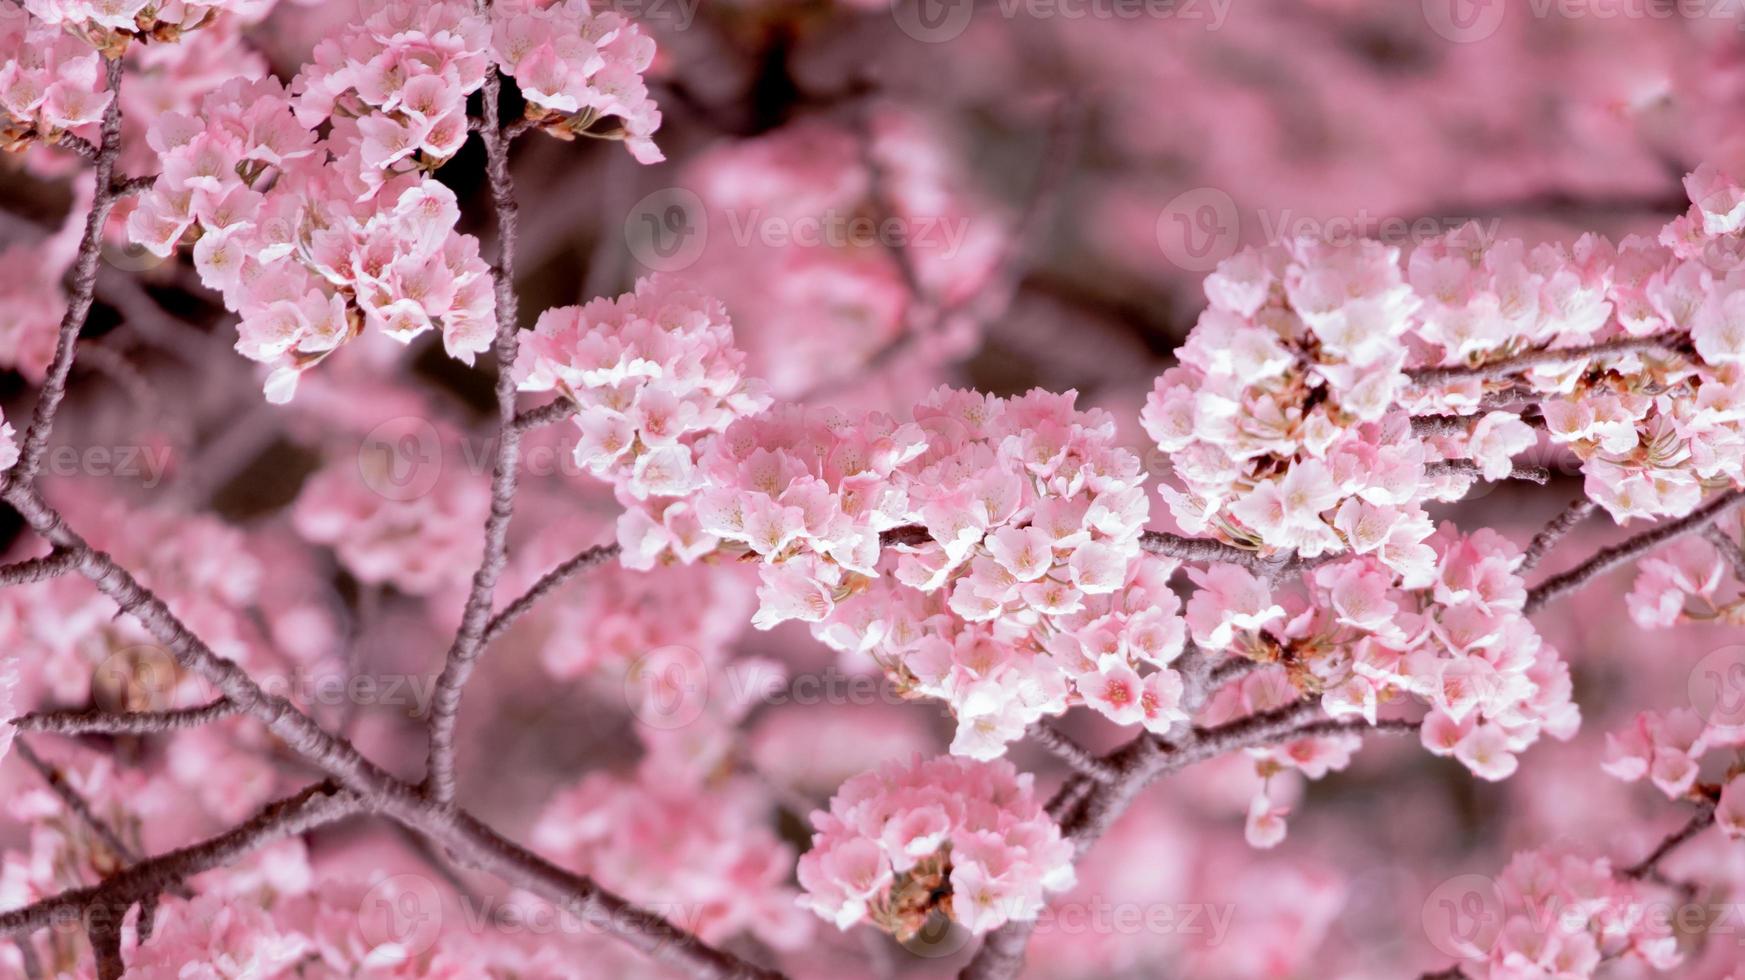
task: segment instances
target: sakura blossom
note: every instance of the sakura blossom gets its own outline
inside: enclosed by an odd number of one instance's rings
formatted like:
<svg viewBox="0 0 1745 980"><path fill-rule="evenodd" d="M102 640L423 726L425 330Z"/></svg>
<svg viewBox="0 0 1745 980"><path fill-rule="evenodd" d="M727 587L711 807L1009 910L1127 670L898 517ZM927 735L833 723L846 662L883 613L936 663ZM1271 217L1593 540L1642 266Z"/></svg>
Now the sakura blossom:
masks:
<svg viewBox="0 0 1745 980"><path fill-rule="evenodd" d="M1036 918L1047 893L1072 887L1071 847L1035 799L1031 778L1004 762L917 758L907 764L894 761L846 782L828 810L813 813L814 845L800 860L799 875L807 906L842 929L864 920L903 939L920 930L930 915L943 915L979 935L1010 921Z"/></svg>

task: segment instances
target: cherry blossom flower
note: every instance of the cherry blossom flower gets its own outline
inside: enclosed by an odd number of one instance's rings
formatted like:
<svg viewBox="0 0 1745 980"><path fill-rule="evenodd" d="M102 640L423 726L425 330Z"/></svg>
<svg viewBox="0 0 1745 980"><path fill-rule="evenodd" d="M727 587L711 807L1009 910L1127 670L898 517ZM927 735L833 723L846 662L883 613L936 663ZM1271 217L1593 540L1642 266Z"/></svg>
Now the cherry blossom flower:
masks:
<svg viewBox="0 0 1745 980"><path fill-rule="evenodd" d="M452 232L460 210L449 188L416 172L364 181L353 167L329 166L337 136L321 141L294 116L291 102L275 79L233 80L205 98L197 115L166 114L154 123L151 138L164 159L163 171L127 221L130 237L157 255L169 255L186 236L195 235L194 260L204 282L223 293L226 306L240 314L238 352L273 368L265 385L269 401L289 401L300 375L369 326L404 344L432 328L440 329L447 353L468 363L490 345L495 329L490 279L474 238Z"/></svg>
<svg viewBox="0 0 1745 980"><path fill-rule="evenodd" d="M844 930L863 920L903 941L913 937L933 913L943 914L979 935L1008 922L1035 919L1048 893L1072 887L1071 847L1035 798L1030 774L1019 774L1007 761L977 762L949 757L925 760L918 756L908 763L892 762L847 781L832 800L830 810L813 813L813 846L798 862L803 905Z"/></svg>
<svg viewBox="0 0 1745 980"><path fill-rule="evenodd" d="M655 42L617 11L596 10L585 0L567 0L546 4L528 0L515 0L493 5L493 53L506 74L514 78L527 102L526 117L545 131L566 141L581 136L621 140L639 163L652 164L665 159L651 138L662 119L641 78L655 57Z"/></svg>

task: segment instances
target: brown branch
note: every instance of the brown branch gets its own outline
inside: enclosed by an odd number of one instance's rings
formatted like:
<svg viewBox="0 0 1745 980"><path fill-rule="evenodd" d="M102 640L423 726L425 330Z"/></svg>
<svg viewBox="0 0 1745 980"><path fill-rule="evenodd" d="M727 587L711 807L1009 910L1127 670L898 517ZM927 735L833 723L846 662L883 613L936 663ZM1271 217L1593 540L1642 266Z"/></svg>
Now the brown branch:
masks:
<svg viewBox="0 0 1745 980"><path fill-rule="evenodd" d="M1063 835L1073 843L1081 856L1109 829L1148 784L1163 775L1231 752L1318 735L1372 732L1401 733L1417 731L1417 722L1385 721L1373 727L1364 722L1317 719L1319 704L1307 699L1210 728L1194 728L1176 743L1145 733L1099 760L1117 776L1112 781L1093 784L1089 777L1075 777L1048 803L1048 811L1058 818ZM1010 922L988 934L974 957L959 974L960 980L1010 980L1022 970L1029 938L1035 927L1035 920ZM1205 698L1204 678L1195 670L1193 697L1185 701L1195 711Z"/></svg>
<svg viewBox="0 0 1745 980"><path fill-rule="evenodd" d="M518 432L526 432L574 416L579 409L574 402L564 398L533 409L526 410L515 416L512 425Z"/></svg>
<svg viewBox="0 0 1745 980"><path fill-rule="evenodd" d="M1035 741L1078 772L1097 782L1111 782L1119 775L1096 755L1043 721L1031 726L1027 734Z"/></svg>
<svg viewBox="0 0 1745 980"><path fill-rule="evenodd" d="M59 325L56 351L45 378L16 464L5 477L6 484L29 484L34 481L65 391L74 360L77 341L92 305L105 226L115 200L110 186L121 144L120 86L123 66L118 58L104 58L110 100L103 117L100 143L94 155L96 188L76 257L68 279L68 306Z"/></svg>
<svg viewBox="0 0 1745 980"><path fill-rule="evenodd" d="M139 736L192 729L238 714L241 709L227 699L219 698L196 708L151 712L34 712L13 719L12 724L20 731L34 731L68 736L94 734Z"/></svg>
<svg viewBox="0 0 1745 980"><path fill-rule="evenodd" d="M1433 462L1425 466L1425 477L1435 477L1451 474L1456 474L1479 478L1483 476L1481 465L1472 460L1458 459ZM1531 482L1543 485L1549 482L1551 475L1549 470L1543 466L1515 463L1506 478Z"/></svg>
<svg viewBox="0 0 1745 980"><path fill-rule="evenodd" d="M530 610L543 598L562 585L580 571L600 565L616 557L621 549L615 544L590 547L550 570L490 620L483 637L483 644L487 646Z"/></svg>
<svg viewBox="0 0 1745 980"><path fill-rule="evenodd" d="M111 192L116 198L124 197L147 190L155 184L159 175L153 175L117 178L111 186Z"/></svg>
<svg viewBox="0 0 1745 980"><path fill-rule="evenodd" d="M1597 509L1597 504L1584 495L1578 497L1562 512L1542 529L1531 541L1525 550L1518 572L1523 575L1537 566L1558 542Z"/></svg>
<svg viewBox="0 0 1745 980"><path fill-rule="evenodd" d="M1416 385L1425 386L1470 379L1488 380L1501 378L1535 367L1568 364L1595 357L1654 351L1679 353L1688 342L1688 335L1681 332L1668 332L1642 337L1628 337L1580 346L1531 350L1487 363L1419 368L1407 371L1408 378Z"/></svg>
<svg viewBox="0 0 1745 980"><path fill-rule="evenodd" d="M1600 550L1587 561L1572 569L1549 579L1530 589L1524 609L1528 613L1533 613L1554 599L1577 590L1599 575L1631 561L1654 548L1684 535L1699 531L1745 500L1745 489L1734 489L1717 495L1684 518L1667 522L1617 544Z"/></svg>
<svg viewBox="0 0 1745 980"><path fill-rule="evenodd" d="M509 141L503 132L500 119L501 78L496 66L489 66L483 87L481 136L487 159L486 170L497 223L499 257L493 269L497 331L494 348L499 372L495 388L499 420L496 460L492 480L490 513L485 525L483 557L475 571L460 625L436 683L429 723L425 788L435 801L446 804L454 799L456 784L454 739L462 693L484 648L484 637L490 621L496 585L506 564L508 531L517 488L521 430L515 426L517 387L513 371L518 351L518 302L514 289L517 208L509 165ZM489 9L489 0L478 0L481 14Z"/></svg>
<svg viewBox="0 0 1745 980"><path fill-rule="evenodd" d="M1664 839L1642 860L1619 871L1620 876L1635 879L1643 879L1656 872L1657 865L1675 850L1715 822L1716 801L1705 799L1698 804L1696 811L1686 823Z"/></svg>
<svg viewBox="0 0 1745 980"><path fill-rule="evenodd" d="M15 938L71 920L98 906L129 905L159 892L192 875L231 863L242 856L275 841L331 823L360 811L359 799L325 783L311 786L291 797L271 803L250 819L215 837L138 862L91 886L69 889L20 908L0 913L0 936Z"/></svg>
<svg viewBox="0 0 1745 980"><path fill-rule="evenodd" d="M47 556L19 561L0 566L0 586L11 586L36 583L59 577L72 571L77 563L76 558L67 552L57 551Z"/></svg>

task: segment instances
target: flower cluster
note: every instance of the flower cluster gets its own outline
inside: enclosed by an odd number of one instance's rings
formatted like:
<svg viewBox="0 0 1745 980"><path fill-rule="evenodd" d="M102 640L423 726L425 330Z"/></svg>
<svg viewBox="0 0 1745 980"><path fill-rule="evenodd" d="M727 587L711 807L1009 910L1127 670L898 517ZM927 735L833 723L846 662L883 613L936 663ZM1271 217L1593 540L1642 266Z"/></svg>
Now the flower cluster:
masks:
<svg viewBox="0 0 1745 980"><path fill-rule="evenodd" d="M355 172L372 188L392 174L434 169L456 152L467 138L466 96L482 86L488 62L488 29L470 2L389 0L339 38L322 41L292 85L297 119L311 129L331 120L339 165Z"/></svg>
<svg viewBox="0 0 1745 980"><path fill-rule="evenodd" d="M1231 541L1266 551L1293 549L1303 557L1342 553L1374 554L1403 574L1421 573L1419 544L1429 528L1421 503L1461 496L1472 483L1470 475L1433 475L1426 466L1441 457L1413 431L1396 404L1406 387L1404 332L1421 302L1400 274L1397 249L1366 241L1341 249L1308 240L1235 255L1205 280L1209 307L1178 353L1182 364L1160 376L1140 418L1147 432L1170 459L1183 488L1160 488L1177 522L1189 533L1215 532Z"/></svg>
<svg viewBox="0 0 1745 980"><path fill-rule="evenodd" d="M1569 247L1489 241L1471 225L1415 249L1402 272L1399 251L1369 241L1337 247L1308 239L1241 253L1223 263L1204 283L1210 305L1179 353L1182 364L1161 376L1142 416L1147 430L1172 460L1182 487L1162 489L1179 524L1193 533L1212 531L1240 545L1312 556L1353 550L1394 536L1422 502L1461 497L1477 475L1492 481L1512 474L1514 458L1546 437L1582 460L1588 494L1617 519L1689 513L1709 487L1745 485L1744 443L1745 304L1731 297L1743 287L1714 253L1740 251L1738 226L1693 206L1699 242L1677 221L1662 233L1662 244L1634 236L1617 245L1590 234ZM1692 195L1724 200L1708 186L1723 178L1699 173L1688 182ZM1524 352L1537 355L1513 369L1488 367ZM1584 349L1559 359L1556 350Z"/></svg>
<svg viewBox="0 0 1745 980"><path fill-rule="evenodd" d="M892 762L848 780L831 800L830 811L813 812L813 847L798 862L804 905L844 930L864 920L904 941L916 935L935 913L981 935L1009 921L1033 920L1043 908L1045 894L1073 887L1072 846L1035 798L1030 774L1019 774L1007 761L979 762L947 757L924 760L917 756L908 763Z"/></svg>
<svg viewBox="0 0 1745 980"><path fill-rule="evenodd" d="M1690 796L1696 791L1702 758L1713 749L1735 749L1745 744L1745 719L1723 702L1710 718L1690 709L1676 709L1667 713L1641 712L1627 730L1606 735L1606 757L1603 768L1615 777L1631 783L1647 777L1666 797L1676 800ZM1736 777L1730 783L1737 786L1736 795L1745 790L1745 782ZM1737 685L1737 678L1720 678L1721 683Z"/></svg>
<svg viewBox="0 0 1745 980"><path fill-rule="evenodd" d="M675 780L645 764L635 780L594 773L550 801L532 831L533 845L559 863L586 874L635 901L684 910L683 925L707 942L720 942L746 932L777 948L792 949L809 939L811 921L798 913L795 893L787 883L794 852L766 827L767 812L753 785L737 781L704 790L686 780Z"/></svg>
<svg viewBox="0 0 1745 980"><path fill-rule="evenodd" d="M1677 938L1665 916L1656 913L1657 906L1648 887L1621 874L1607 860L1533 852L1517 853L1497 878L1495 898L1501 907L1484 909L1496 919L1469 935L1453 935L1448 938L1469 962L1461 964L1467 975L1484 980L1507 980L1551 976L1581 980L1595 976L1602 963L1628 956L1659 970L1671 969L1681 961Z"/></svg>
<svg viewBox="0 0 1745 980"><path fill-rule="evenodd" d="M1277 596L1247 571L1227 566L1192 575L1200 588L1189 600L1185 616L1195 639L1202 647L1284 667L1294 689L1319 694L1322 708L1334 718L1358 717L1375 724L1380 706L1410 695L1431 706L1421 730L1423 745L1434 754L1451 755L1482 779L1504 779L1515 771L1518 754L1544 734L1567 739L1580 724L1567 667L1522 613L1527 591L1516 571L1522 555L1510 541L1488 528L1464 537L1446 524L1426 541L1433 555L1431 580L1411 582L1370 556L1321 565L1303 577L1307 592Z"/></svg>
<svg viewBox="0 0 1745 980"><path fill-rule="evenodd" d="M186 32L206 26L224 13L255 20L272 7L277 0L24 0L24 8L36 18L86 40L91 45L112 56L119 56L130 38L146 41L176 42Z"/></svg>
<svg viewBox="0 0 1745 980"><path fill-rule="evenodd" d="M1669 544L1659 552L1643 558L1638 564L1638 576L1625 601L1633 619L1643 629L1667 628L1685 621L1711 621L1726 624L1745 625L1745 599L1722 600L1720 594L1729 577L1720 555L1713 544L1700 538L1688 537Z"/></svg>
<svg viewBox="0 0 1745 980"><path fill-rule="evenodd" d="M575 403L581 436L575 450L577 463L612 483L627 509L618 525L626 566L644 570L668 554L688 563L713 550L719 542L700 527L691 496L699 487L698 454L701 437L724 430L733 420L762 410L769 402L760 384L743 377L743 356L732 344L732 326L720 304L657 277L640 280L633 291L615 299L599 298L583 306L549 309L541 315L532 334L524 339L516 369L522 390L559 392Z"/></svg>
<svg viewBox="0 0 1745 980"><path fill-rule="evenodd" d="M889 416L873 412L855 421L836 411L783 406L761 415L736 421L705 452L699 470L705 484L696 497L697 516L703 531L760 562L759 609L752 623L765 630L785 620L822 621L861 579L877 575L882 532L906 522L908 498L895 478L898 468L924 451L925 437L918 425L899 425Z"/></svg>
<svg viewBox="0 0 1745 980"><path fill-rule="evenodd" d="M226 306L240 314L238 351L273 368L266 385L269 401L284 402L293 394L298 376L370 325L403 344L431 328L440 328L448 353L467 362L490 345L495 330L491 282L474 237L453 233L459 210L453 191L433 180L406 173L371 186L328 163L332 148L297 121L281 84L270 77L256 81L235 79L207 97L196 116L167 113L154 124L150 138L163 157L163 171L129 220L129 235L157 255L169 255L190 232L197 237L193 257L204 283L222 292Z"/></svg>
<svg viewBox="0 0 1745 980"><path fill-rule="evenodd" d="M548 133L568 141L578 135L621 140L640 163L655 163L665 159L651 138L662 118L641 77L654 60L655 42L621 14L608 10L596 11L587 0L562 0L547 4L537 0L515 0L494 5L493 36L495 54L506 75L513 77L526 101L526 117Z"/></svg>
<svg viewBox="0 0 1745 980"><path fill-rule="evenodd" d="M6 51L6 61L0 68L0 148L18 152L36 141L53 146L64 134L89 135L102 118L112 96L106 91L101 56L89 46L50 23L40 21L9 3L0 12L0 51Z"/></svg>

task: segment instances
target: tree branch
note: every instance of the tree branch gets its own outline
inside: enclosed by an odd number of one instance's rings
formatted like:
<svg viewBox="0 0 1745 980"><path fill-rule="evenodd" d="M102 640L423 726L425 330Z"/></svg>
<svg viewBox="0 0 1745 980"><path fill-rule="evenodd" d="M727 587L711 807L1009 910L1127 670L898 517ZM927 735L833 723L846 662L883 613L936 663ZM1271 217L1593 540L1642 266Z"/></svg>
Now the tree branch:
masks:
<svg viewBox="0 0 1745 980"><path fill-rule="evenodd" d="M1643 337L1628 337L1575 347L1535 349L1487 363L1420 368L1407 371L1408 378L1416 385L1425 386L1470 379L1488 380L1502 378L1533 367L1563 365L1597 357L1652 351L1679 353L1688 342L1688 335L1682 332L1667 332Z"/></svg>
<svg viewBox="0 0 1745 980"><path fill-rule="evenodd" d="M580 571L597 566L613 559L619 554L618 544L608 544L588 548L549 571L517 598L491 619L485 631L482 643L487 646L530 610L543 598L558 588Z"/></svg>
<svg viewBox="0 0 1745 980"><path fill-rule="evenodd" d="M474 575L460 625L436 685L431 709L425 788L438 803L452 802L455 794L455 732L462 692L483 650L497 583L506 563L508 531L517 487L521 429L515 425L517 388L513 371L518 349L518 301L513 287L517 210L509 165L509 142L500 124L501 77L496 66L488 66L482 93L483 117L480 133L487 157L487 176L497 220L498 260L493 269L497 330L494 347L499 371L495 389L499 419L497 454L492 481L490 513L485 525L484 554ZM489 0L478 0L481 14L489 9Z"/></svg>
<svg viewBox="0 0 1745 980"><path fill-rule="evenodd" d="M1039 722L1031 726L1027 734L1040 745L1065 762L1076 771L1098 782L1106 783L1114 780L1118 774L1093 753L1046 723Z"/></svg>
<svg viewBox="0 0 1745 980"><path fill-rule="evenodd" d="M19 561L0 566L0 586L11 586L35 583L59 577L73 570L77 560L67 552L57 551L47 556Z"/></svg>
<svg viewBox="0 0 1745 980"><path fill-rule="evenodd" d="M4 478L7 484L31 484L37 474L72 368L78 338L92 306L105 225L115 201L111 183L121 144L120 87L123 67L119 58L104 58L110 101L103 114L100 143L95 152L95 191L76 258L68 279L69 304L59 325L56 352L45 377L17 463Z"/></svg>
<svg viewBox="0 0 1745 980"><path fill-rule="evenodd" d="M1653 548L1687 534L1700 530L1745 500L1745 489L1734 489L1717 495L1684 518L1667 522L1617 544L1600 550L1587 561L1568 571L1548 579L1529 590L1524 610L1531 614L1553 600L1581 588L1594 577L1633 560Z"/></svg>
<svg viewBox="0 0 1745 980"><path fill-rule="evenodd" d="M1597 508L1597 504L1584 495L1578 497L1562 512L1542 529L1531 541L1525 551L1518 572L1523 575L1534 568L1546 557L1557 542L1590 516Z"/></svg>
<svg viewBox="0 0 1745 980"><path fill-rule="evenodd" d="M240 711L261 721L285 746L344 786L346 809L317 821L324 823L353 812L377 812L426 834L456 855L551 900L570 903L617 938L660 959L707 977L775 977L636 907L587 878L566 872L507 840L457 807L429 799L419 788L392 776L363 756L349 741L332 735L282 697L269 694L233 662L219 656L185 626L163 602L106 554L94 550L30 488L13 483L0 492L40 537L76 556L78 570L125 612L137 619L182 665L203 677ZM92 890L83 888L0 917L0 937L42 926L52 915L82 908L94 899ZM121 894L100 897L139 900L162 889L166 870L189 874L180 858L168 864L147 861L113 877L122 879ZM197 870L225 863L261 843L223 834L209 843L223 852ZM139 875L155 875L146 888Z"/></svg>
<svg viewBox="0 0 1745 980"><path fill-rule="evenodd" d="M69 736L95 734L138 736L171 732L196 728L240 713L241 709L227 699L220 698L194 708L152 712L33 712L13 719L12 724L21 732L33 731Z"/></svg>

